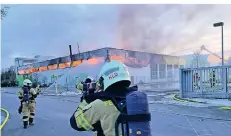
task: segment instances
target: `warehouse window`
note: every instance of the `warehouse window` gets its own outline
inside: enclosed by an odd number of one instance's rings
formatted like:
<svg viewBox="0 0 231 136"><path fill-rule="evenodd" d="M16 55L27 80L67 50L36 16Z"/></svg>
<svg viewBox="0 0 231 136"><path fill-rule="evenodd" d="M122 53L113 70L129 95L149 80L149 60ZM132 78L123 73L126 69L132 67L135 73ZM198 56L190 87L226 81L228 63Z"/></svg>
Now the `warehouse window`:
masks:
<svg viewBox="0 0 231 136"><path fill-rule="evenodd" d="M176 63L174 66L174 69L178 69L178 65Z"/></svg>
<svg viewBox="0 0 231 136"><path fill-rule="evenodd" d="M172 65L167 65L167 74L168 72L167 78L172 78L173 76Z"/></svg>
<svg viewBox="0 0 231 136"><path fill-rule="evenodd" d="M159 67L159 73L160 79L162 79L166 78L166 64L160 64Z"/></svg>
<svg viewBox="0 0 231 136"><path fill-rule="evenodd" d="M158 66L159 65L155 64L151 66L151 79L158 79Z"/></svg>

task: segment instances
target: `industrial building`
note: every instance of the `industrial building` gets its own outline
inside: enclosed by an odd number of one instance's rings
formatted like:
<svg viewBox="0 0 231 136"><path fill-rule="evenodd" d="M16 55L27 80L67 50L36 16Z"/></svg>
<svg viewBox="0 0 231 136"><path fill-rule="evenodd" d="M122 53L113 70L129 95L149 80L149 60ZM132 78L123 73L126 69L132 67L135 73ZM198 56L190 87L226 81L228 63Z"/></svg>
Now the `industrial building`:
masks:
<svg viewBox="0 0 231 136"><path fill-rule="evenodd" d="M110 48L103 48L99 49L71 55L73 57L69 56L55 58L38 62L36 59L15 58L15 65L17 68L16 73L19 84L22 84L23 79L30 78L34 81L36 80L42 84L50 85L57 81L60 85L67 86L74 86L79 75L89 75L95 78L97 78L101 64L105 62L108 59L113 60L117 60L123 62L127 66L131 76L132 84L173 81L179 81L179 68L183 67L184 61L180 58L176 56L172 56L157 54L126 50L122 49ZM31 61L30 64L23 65L24 61ZM80 70L80 65L84 63L84 67ZM22 63L20 66L18 62Z"/></svg>

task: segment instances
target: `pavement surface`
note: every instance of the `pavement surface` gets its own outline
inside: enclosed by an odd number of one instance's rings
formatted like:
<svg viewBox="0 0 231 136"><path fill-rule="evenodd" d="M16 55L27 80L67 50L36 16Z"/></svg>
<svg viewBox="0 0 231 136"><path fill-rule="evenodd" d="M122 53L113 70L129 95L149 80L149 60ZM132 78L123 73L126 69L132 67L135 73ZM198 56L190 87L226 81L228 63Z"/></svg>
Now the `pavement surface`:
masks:
<svg viewBox="0 0 231 136"><path fill-rule="evenodd" d="M79 103L79 96L72 96L74 97L66 96L45 96L41 95L37 98L35 118L35 126L30 127L25 130L22 124L21 115L18 114L17 110L19 105L19 101L16 94L17 90L16 88L3 89L5 90L1 94L1 101L2 106L10 112L10 116L8 121L2 130L2 136L65 136L63 135L70 136L75 135L88 136L92 136L92 132L80 132L76 131L71 128L69 123L69 119L77 107ZM160 103L154 103L149 105L152 117L151 126L152 132L152 136L231 136L230 129L231 131L231 111L220 110L216 107L197 107ZM158 100L158 93L153 93Z"/></svg>

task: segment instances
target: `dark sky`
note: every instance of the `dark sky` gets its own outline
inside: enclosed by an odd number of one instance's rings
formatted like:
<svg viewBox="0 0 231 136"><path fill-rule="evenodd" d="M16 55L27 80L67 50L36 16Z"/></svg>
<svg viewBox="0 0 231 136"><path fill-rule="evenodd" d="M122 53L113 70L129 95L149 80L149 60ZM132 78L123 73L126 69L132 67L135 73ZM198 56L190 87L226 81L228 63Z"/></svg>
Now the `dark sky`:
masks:
<svg viewBox="0 0 231 136"><path fill-rule="evenodd" d="M53 56L65 56L69 54L68 45L71 44L73 49L73 53L77 53L77 42L79 43L81 51L90 50L105 47L113 47L152 52L162 53L166 54L187 48L196 48L203 44L215 52L220 52L220 29L212 26L213 22L221 21L225 21L225 50L228 52L231 48L231 5L11 5L7 16L2 22L1 27L2 33L1 37L2 59L1 57L2 68L8 67L14 64L14 57L32 57L36 55ZM183 51L183 53L192 53L192 50L188 51Z"/></svg>

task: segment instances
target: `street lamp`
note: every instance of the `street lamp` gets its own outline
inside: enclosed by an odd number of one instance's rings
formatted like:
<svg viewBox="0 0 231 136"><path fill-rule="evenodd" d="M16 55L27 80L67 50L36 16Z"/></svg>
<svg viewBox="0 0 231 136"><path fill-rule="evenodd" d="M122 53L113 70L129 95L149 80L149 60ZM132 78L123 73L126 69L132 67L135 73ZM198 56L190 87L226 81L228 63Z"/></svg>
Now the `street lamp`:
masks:
<svg viewBox="0 0 231 136"><path fill-rule="evenodd" d="M221 25L221 31L222 45L222 66L224 66L224 54L223 41L223 29L224 23L222 22L217 22L219 23L214 23L213 26L216 27L220 27Z"/></svg>
<svg viewBox="0 0 231 136"><path fill-rule="evenodd" d="M223 83L223 88L224 92L227 92L227 80L226 82L227 78L226 71L224 69L224 56L223 41L223 29L224 23L222 22L217 22L219 23L214 23L213 26L216 27L220 27L221 25L221 31L222 45L222 83L223 81L222 85Z"/></svg>

